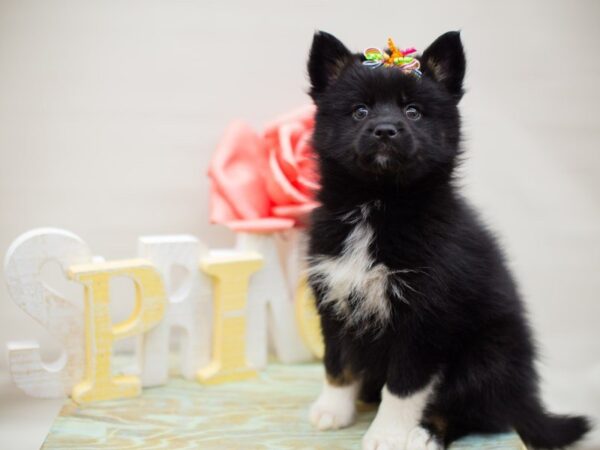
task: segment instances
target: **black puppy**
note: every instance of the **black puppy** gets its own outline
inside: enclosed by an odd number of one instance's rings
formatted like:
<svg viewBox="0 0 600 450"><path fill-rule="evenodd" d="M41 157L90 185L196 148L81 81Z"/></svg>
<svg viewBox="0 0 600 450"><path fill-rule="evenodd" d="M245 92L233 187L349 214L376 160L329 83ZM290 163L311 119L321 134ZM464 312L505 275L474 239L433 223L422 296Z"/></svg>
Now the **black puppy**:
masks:
<svg viewBox="0 0 600 450"><path fill-rule="evenodd" d="M423 76L392 66L366 66L362 55L353 54L333 36L319 31L314 37L308 67L312 87L310 93L317 107L316 126L313 138L321 175L320 206L312 216L309 250L309 281L317 299L326 346L325 361L327 380L322 393L310 410L310 421L319 429L345 427L353 422L356 398L381 402L376 418L363 439L363 449L434 449L469 433L489 433L516 430L527 444L541 448L560 448L580 439L590 427L585 417L558 416L547 413L539 398L538 377L534 364L536 351L521 300L496 241L454 187L454 171L460 155L460 115L457 107L462 95L465 60L459 32L442 34L419 58Z"/></svg>

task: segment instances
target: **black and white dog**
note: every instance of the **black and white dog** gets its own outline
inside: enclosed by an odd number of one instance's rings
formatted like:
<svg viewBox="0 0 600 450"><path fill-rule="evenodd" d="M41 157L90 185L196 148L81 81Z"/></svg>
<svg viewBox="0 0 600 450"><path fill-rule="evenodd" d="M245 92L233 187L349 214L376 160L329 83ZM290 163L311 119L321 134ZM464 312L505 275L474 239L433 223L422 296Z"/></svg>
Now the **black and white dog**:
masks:
<svg viewBox="0 0 600 450"><path fill-rule="evenodd" d="M308 65L312 96L317 107L314 146L318 159L322 186L317 196L322 205L312 215L309 250L309 280L317 300L326 347L325 362L327 378L322 393L310 409L310 420L319 430L349 426L354 421L356 400L381 401L376 417L363 440L363 449L438 449L469 433L489 433L516 430L527 444L539 448L560 448L580 439L590 427L585 417L549 415L540 401L537 372L534 366L536 351L521 300L497 242L455 188L454 171L461 154L459 109L466 61L458 32L442 34L419 58L422 77L393 67L363 65L364 56L352 53L334 36L319 31L314 37Z"/></svg>

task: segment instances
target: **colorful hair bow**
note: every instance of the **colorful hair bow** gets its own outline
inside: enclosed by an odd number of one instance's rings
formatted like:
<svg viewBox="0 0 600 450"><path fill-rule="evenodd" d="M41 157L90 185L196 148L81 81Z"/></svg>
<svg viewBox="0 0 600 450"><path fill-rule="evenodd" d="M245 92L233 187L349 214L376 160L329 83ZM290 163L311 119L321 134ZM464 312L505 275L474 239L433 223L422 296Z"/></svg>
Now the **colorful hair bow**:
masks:
<svg viewBox="0 0 600 450"><path fill-rule="evenodd" d="M422 74L420 70L420 64L418 60L410 55L416 53L416 48L409 48L402 50L396 47L394 41L390 38L388 38L388 47L389 53L373 47L365 49L364 54L365 60L362 64L374 68L383 65L387 67L396 67L406 73L411 73L420 77Z"/></svg>

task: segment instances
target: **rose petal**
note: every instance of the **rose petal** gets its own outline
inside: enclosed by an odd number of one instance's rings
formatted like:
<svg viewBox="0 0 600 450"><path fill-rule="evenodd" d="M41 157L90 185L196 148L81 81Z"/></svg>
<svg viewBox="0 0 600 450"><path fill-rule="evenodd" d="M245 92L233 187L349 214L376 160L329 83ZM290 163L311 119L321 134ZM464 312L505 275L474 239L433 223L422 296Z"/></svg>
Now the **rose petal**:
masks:
<svg viewBox="0 0 600 450"><path fill-rule="evenodd" d="M296 147L296 161L298 173L297 177L296 184L302 192L311 197L315 197L313 196L320 186L318 173L316 156L310 142L310 138L312 134L312 130L303 133Z"/></svg>
<svg viewBox="0 0 600 450"><path fill-rule="evenodd" d="M270 198L275 205L284 205L298 203L305 203L311 200L310 198L298 190L286 177L281 169L277 160L276 154L273 148L269 153L269 171L266 177L266 185Z"/></svg>
<svg viewBox="0 0 600 450"><path fill-rule="evenodd" d="M219 191L218 187L215 185L214 181L211 181L210 195L209 198L209 219L210 223L225 223L226 221L234 219L238 217L236 212L231 205Z"/></svg>
<svg viewBox="0 0 600 450"><path fill-rule="evenodd" d="M301 192L310 197L314 197L316 193L320 188L320 184L314 182L313 180L299 176L297 180L297 184Z"/></svg>
<svg viewBox="0 0 600 450"><path fill-rule="evenodd" d="M298 173L295 151L295 145L298 138L294 139L294 135L300 135L303 130L302 126L298 123L291 123L287 124L282 124L277 133L269 139L268 138L269 147L275 152L277 159L282 171L292 184L297 177Z"/></svg>
<svg viewBox="0 0 600 450"><path fill-rule="evenodd" d="M320 204L316 202L309 202L299 205L295 205L275 206L271 209L274 216L281 217L292 218L297 220L306 216L316 207Z"/></svg>
<svg viewBox="0 0 600 450"><path fill-rule="evenodd" d="M320 205L316 202L310 202L301 205L297 205L279 206L273 207L273 215L278 216L292 218L295 220L295 228L302 228L308 225L310 214L313 209Z"/></svg>
<svg viewBox="0 0 600 450"><path fill-rule="evenodd" d="M315 109L313 105L308 105L281 117L270 123L265 130L265 138L269 151L269 165L270 171L267 186L272 199L276 205L302 203L311 199L314 195L314 190L318 188L317 179L312 147L310 145L310 140L314 126L314 119ZM275 156L275 162L273 158L273 152Z"/></svg>
<svg viewBox="0 0 600 450"><path fill-rule="evenodd" d="M268 233L280 231L292 228L295 224L295 220L284 218L263 218L263 219L231 221L227 222L226 224L232 231L241 232Z"/></svg>
<svg viewBox="0 0 600 450"><path fill-rule="evenodd" d="M239 121L233 123L228 127L211 160L208 174L212 181L211 186L211 203L210 219L215 223L224 223L228 221L240 219L253 219L268 216L271 204L263 177L267 171L267 153L263 140L245 123Z"/></svg>
<svg viewBox="0 0 600 450"><path fill-rule="evenodd" d="M316 205L312 198L319 185L310 140L314 126L315 106L307 105L273 120L267 125L262 139L246 124L237 121L228 128L211 161L209 173L211 180L211 221L227 224L230 228L241 231L269 232L299 225L294 219L303 220Z"/></svg>

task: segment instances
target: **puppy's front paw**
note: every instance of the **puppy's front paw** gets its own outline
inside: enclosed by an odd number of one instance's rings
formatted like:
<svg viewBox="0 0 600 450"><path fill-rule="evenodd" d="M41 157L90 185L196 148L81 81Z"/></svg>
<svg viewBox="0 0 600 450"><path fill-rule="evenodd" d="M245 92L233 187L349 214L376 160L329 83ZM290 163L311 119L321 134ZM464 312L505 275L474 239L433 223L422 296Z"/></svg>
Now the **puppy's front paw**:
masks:
<svg viewBox="0 0 600 450"><path fill-rule="evenodd" d="M312 425L316 428L320 430L336 429L346 427L350 425L354 422L355 410L354 405L350 405L341 403L327 402L320 397L310 408L309 419Z"/></svg>
<svg viewBox="0 0 600 450"><path fill-rule="evenodd" d="M406 450L443 450L443 446L441 446L431 434L425 429L421 427L416 427L409 433L407 445Z"/></svg>
<svg viewBox="0 0 600 450"><path fill-rule="evenodd" d="M408 434L404 430L398 429L390 429L386 430L382 429L375 429L374 431L372 426L363 438L362 445L363 450L407 450Z"/></svg>
<svg viewBox="0 0 600 450"><path fill-rule="evenodd" d="M355 395L350 392L346 393L343 388L334 388L326 386L322 393L310 408L309 419L312 425L320 430L336 429L346 427L350 425L354 422L355 414Z"/></svg>
<svg viewBox="0 0 600 450"><path fill-rule="evenodd" d="M363 450L442 450L442 448L429 433L429 432L421 427L417 427L409 431L403 430L397 427L390 427L378 426L374 422L363 439L362 446Z"/></svg>

